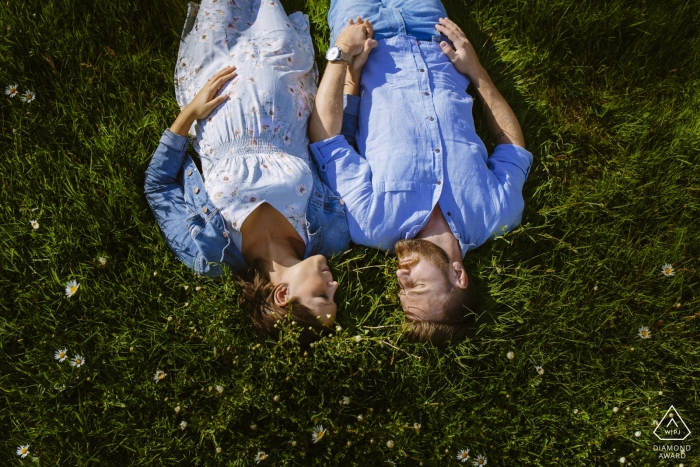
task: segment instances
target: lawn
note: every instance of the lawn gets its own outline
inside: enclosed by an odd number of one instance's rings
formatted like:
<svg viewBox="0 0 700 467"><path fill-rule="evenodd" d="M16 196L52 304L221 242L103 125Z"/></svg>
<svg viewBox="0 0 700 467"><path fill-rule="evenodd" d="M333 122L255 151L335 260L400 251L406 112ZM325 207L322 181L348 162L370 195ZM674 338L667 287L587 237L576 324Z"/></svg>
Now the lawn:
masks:
<svg viewBox="0 0 700 467"><path fill-rule="evenodd" d="M467 254L465 265L476 279L484 313L478 319L466 342L441 350L400 340L403 318L396 296L395 258L370 249L355 247L333 260L332 267L342 286L337 298L341 330L305 352L294 345L295 329L286 323L282 342L260 341L238 306L239 286L230 274L221 281L198 278L176 259L163 240L143 194L144 171L164 129L177 115L172 76L187 4L184 0L27 0L0 4L0 86L19 84L19 95L0 94L0 463L3 465L255 466L255 456L262 450L267 457L259 466L468 466L478 454L486 458L489 466L700 466L700 2L613 0L484 0L445 3L451 18L460 23L474 44L480 59L520 119L534 163L525 187L526 206L521 226ZM321 70L329 30L325 22L328 0L283 1L287 12L309 13ZM683 442L661 441L652 432L672 404L693 433ZM654 445L692 446L682 458L660 459ZM75 279L80 286L70 299L65 294L66 283ZM489 144L480 108L474 109L481 133ZM327 431L318 443L311 442L316 425ZM469 464L458 464L458 451L469 449ZM53 353L67 348L66 361L56 361ZM30 445L25 459L16 454L17 446ZM36 93L31 103L20 100L27 90ZM648 339L638 335L641 326L649 327Z"/></svg>

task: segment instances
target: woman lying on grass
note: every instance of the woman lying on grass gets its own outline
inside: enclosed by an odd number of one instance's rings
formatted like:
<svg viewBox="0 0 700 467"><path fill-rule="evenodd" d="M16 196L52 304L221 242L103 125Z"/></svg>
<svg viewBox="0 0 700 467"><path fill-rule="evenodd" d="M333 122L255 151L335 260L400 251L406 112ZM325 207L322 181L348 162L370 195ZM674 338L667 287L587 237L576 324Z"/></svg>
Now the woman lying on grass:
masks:
<svg viewBox="0 0 700 467"><path fill-rule="evenodd" d="M182 37L175 74L175 92L182 111L162 137L146 173L145 194L166 241L178 258L200 275L220 276L222 263L241 274L243 305L261 336L277 337L275 323L290 312L295 321L303 325L302 343L307 343L334 321L337 308L333 298L339 284L334 280L324 257L343 251L350 241L342 201L322 183L308 154L307 122L316 92L316 73L307 17L298 12L288 17L277 0L245 2L220 2L205 0L200 7L191 3ZM194 137L193 146L201 157L202 174L186 152L189 142L188 133Z"/></svg>

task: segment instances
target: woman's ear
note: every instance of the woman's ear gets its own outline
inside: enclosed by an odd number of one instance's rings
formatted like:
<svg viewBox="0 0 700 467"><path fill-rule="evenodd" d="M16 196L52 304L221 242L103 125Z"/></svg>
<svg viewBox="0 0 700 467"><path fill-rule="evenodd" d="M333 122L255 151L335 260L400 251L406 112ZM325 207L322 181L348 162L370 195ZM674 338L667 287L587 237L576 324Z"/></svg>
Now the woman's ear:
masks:
<svg viewBox="0 0 700 467"><path fill-rule="evenodd" d="M277 286L274 291L273 296L275 305L282 307L286 306L288 302L289 298L288 283L282 283Z"/></svg>

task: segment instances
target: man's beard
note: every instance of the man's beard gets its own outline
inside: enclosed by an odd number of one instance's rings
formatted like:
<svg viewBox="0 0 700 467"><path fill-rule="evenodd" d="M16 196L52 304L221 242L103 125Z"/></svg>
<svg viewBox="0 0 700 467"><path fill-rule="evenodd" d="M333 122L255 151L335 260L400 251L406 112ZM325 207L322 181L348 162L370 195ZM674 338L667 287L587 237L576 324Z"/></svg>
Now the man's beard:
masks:
<svg viewBox="0 0 700 467"><path fill-rule="evenodd" d="M437 267L441 272L447 281L448 275L448 270L450 266L449 257L443 249L431 242L426 240L413 238L415 239L401 240L395 244L395 249L399 262L404 257L414 253L421 259L428 261Z"/></svg>

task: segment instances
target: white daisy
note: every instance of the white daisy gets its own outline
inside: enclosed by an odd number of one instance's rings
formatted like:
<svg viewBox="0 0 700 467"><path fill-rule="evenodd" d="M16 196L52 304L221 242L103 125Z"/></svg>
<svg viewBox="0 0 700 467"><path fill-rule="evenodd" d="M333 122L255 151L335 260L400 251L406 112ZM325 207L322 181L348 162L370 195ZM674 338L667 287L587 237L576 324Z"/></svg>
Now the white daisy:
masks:
<svg viewBox="0 0 700 467"><path fill-rule="evenodd" d="M216 453L218 454L222 452L222 448L221 447L217 447L216 449Z"/></svg>
<svg viewBox="0 0 700 467"><path fill-rule="evenodd" d="M394 446L394 442L393 440L389 440L386 442L386 446L390 449L392 449Z"/></svg>
<svg viewBox="0 0 700 467"><path fill-rule="evenodd" d="M358 415L357 418L358 422L362 422L364 418L362 414Z"/></svg>
<svg viewBox="0 0 700 467"><path fill-rule="evenodd" d="M39 229L39 224L37 220L30 220L30 224L33 229L35 230Z"/></svg>
<svg viewBox="0 0 700 467"><path fill-rule="evenodd" d="M161 370L157 370L154 375L153 378L155 382L159 382L159 381L164 379L167 375L165 372Z"/></svg>
<svg viewBox="0 0 700 467"><path fill-rule="evenodd" d="M513 351L509 351L506 356L509 360L513 360L515 356L514 352Z"/></svg>
<svg viewBox="0 0 700 467"><path fill-rule="evenodd" d="M216 391L220 394L223 393L224 389L224 387L220 385L216 385L215 387Z"/></svg>
<svg viewBox="0 0 700 467"><path fill-rule="evenodd" d="M16 454L20 456L21 458L25 458L29 453L29 445L27 444L28 445L24 445L17 447Z"/></svg>
<svg viewBox="0 0 700 467"><path fill-rule="evenodd" d="M535 366L535 368L536 370L539 375L543 375L545 371L544 371L543 367L538 365L539 366Z"/></svg>
<svg viewBox="0 0 700 467"><path fill-rule="evenodd" d="M66 285L65 289L65 293L66 297L70 298L74 296L77 292L80 285L76 280L70 280Z"/></svg>
<svg viewBox="0 0 700 467"><path fill-rule="evenodd" d="M346 396L345 395L342 399L342 405L350 405L350 398Z"/></svg>
<svg viewBox="0 0 700 467"><path fill-rule="evenodd" d="M323 425L319 425L314 428L314 429L312 433L312 440L314 444L317 443L322 440L325 435L327 430L323 428Z"/></svg>
<svg viewBox="0 0 700 467"><path fill-rule="evenodd" d="M613 413L617 413L619 410L619 408L617 407L613 407L612 411Z"/></svg>
<svg viewBox="0 0 700 467"><path fill-rule="evenodd" d="M21 100L26 103L30 103L34 101L35 99L35 93L32 91L26 90L21 96Z"/></svg>
<svg viewBox="0 0 700 467"><path fill-rule="evenodd" d="M414 423L414 429L418 431L421 429L422 425L419 423Z"/></svg>
<svg viewBox="0 0 700 467"><path fill-rule="evenodd" d="M67 357L67 349L63 348L65 349L59 350L58 349L55 353L54 358L60 362L63 362Z"/></svg>
<svg viewBox="0 0 700 467"><path fill-rule="evenodd" d="M98 256L97 260L100 266L105 267L107 263L107 258L103 256Z"/></svg>
<svg viewBox="0 0 700 467"><path fill-rule="evenodd" d="M8 97L12 98L13 97L17 94L18 90L18 85L16 84L12 84L14 85L8 85L5 89L5 93Z"/></svg>
<svg viewBox="0 0 700 467"><path fill-rule="evenodd" d="M181 408L178 404L174 409L175 413L178 414L180 412Z"/></svg>
<svg viewBox="0 0 700 467"><path fill-rule="evenodd" d="M674 269L671 264L667 263L668 264L664 264L662 268L662 273L666 276L673 276L675 273Z"/></svg>
<svg viewBox="0 0 700 467"><path fill-rule="evenodd" d="M459 461L463 463L466 462L469 458L469 450L468 448L463 450L458 451L456 458Z"/></svg>
<svg viewBox="0 0 700 467"><path fill-rule="evenodd" d="M472 461L473 465L476 467L482 466L487 464L487 460L484 456L480 455L478 455L477 458Z"/></svg>
<svg viewBox="0 0 700 467"><path fill-rule="evenodd" d="M85 362L85 359L81 356L76 354L71 361L71 365L77 368L82 366Z"/></svg>
<svg viewBox="0 0 700 467"><path fill-rule="evenodd" d="M650 332L649 328L645 326L641 326L638 330L638 336L642 338L646 339L650 338Z"/></svg>
<svg viewBox="0 0 700 467"><path fill-rule="evenodd" d="M267 454L263 451L258 451L255 457L256 463L259 463L267 458Z"/></svg>
<svg viewBox="0 0 700 467"><path fill-rule="evenodd" d="M620 457L619 460L619 462L623 464L626 463L626 458L624 457Z"/></svg>
<svg viewBox="0 0 700 467"><path fill-rule="evenodd" d="M641 431L636 431L634 435L636 436L634 437L641 437L641 433L642 435Z"/></svg>
<svg viewBox="0 0 700 467"><path fill-rule="evenodd" d="M354 338L354 339L356 342L360 342L362 339L363 338L359 335L356 335Z"/></svg>
<svg viewBox="0 0 700 467"><path fill-rule="evenodd" d="M180 422L179 426L181 430L182 430L186 429L187 425L188 425L186 421L185 422L184 420Z"/></svg>

